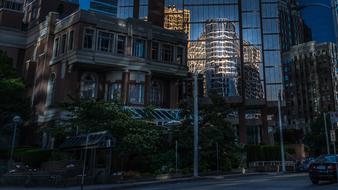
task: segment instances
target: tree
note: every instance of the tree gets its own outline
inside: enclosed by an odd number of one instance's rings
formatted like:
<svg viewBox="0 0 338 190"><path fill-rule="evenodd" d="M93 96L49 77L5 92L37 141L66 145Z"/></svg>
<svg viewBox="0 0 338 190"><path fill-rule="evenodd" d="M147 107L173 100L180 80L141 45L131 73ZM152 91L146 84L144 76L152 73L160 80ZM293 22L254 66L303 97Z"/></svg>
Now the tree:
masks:
<svg viewBox="0 0 338 190"><path fill-rule="evenodd" d="M226 119L231 110L222 97L215 94L210 94L211 103L203 104L200 105L199 118L200 116L199 129L200 139L199 143L200 147L200 167L202 171L216 170L217 162L216 144L218 145L219 157L219 169L226 170L237 167L239 164L241 147L238 143L234 128ZM185 119L182 126L178 126L174 131L175 137L179 142L181 150L184 154L184 158L182 162L183 167L192 167L193 128L192 115L192 102L184 101L181 106L183 116Z"/></svg>
<svg viewBox="0 0 338 190"><path fill-rule="evenodd" d="M91 101L79 101L71 103L65 104L64 108L72 113L73 115L72 119L68 122L68 128L72 129L72 131L78 130L83 133L101 131L105 130L110 131L117 141L117 147L115 147L115 151L121 159L123 169L127 170L130 169L148 170L151 160L146 159L157 152L161 138L162 129L161 128L154 126L145 121L132 119L130 114L126 111L125 111L121 105L115 102ZM142 161L149 162L147 163L139 163Z"/></svg>
<svg viewBox="0 0 338 190"><path fill-rule="evenodd" d="M326 154L326 137L324 125L324 117L322 116L315 120L311 126L311 131L307 134L305 136L304 142L307 146L309 149L310 155L317 156L321 155L322 154ZM328 133L330 132L330 128L331 124L329 118L327 118L326 121L327 121Z"/></svg>
<svg viewBox="0 0 338 190"><path fill-rule="evenodd" d="M17 73L15 69L13 68L12 59L8 57L6 53L0 50L0 126L1 126L11 121L14 115L18 115L25 119L28 119L30 112L30 108L29 99L25 95L25 84L23 80Z"/></svg>

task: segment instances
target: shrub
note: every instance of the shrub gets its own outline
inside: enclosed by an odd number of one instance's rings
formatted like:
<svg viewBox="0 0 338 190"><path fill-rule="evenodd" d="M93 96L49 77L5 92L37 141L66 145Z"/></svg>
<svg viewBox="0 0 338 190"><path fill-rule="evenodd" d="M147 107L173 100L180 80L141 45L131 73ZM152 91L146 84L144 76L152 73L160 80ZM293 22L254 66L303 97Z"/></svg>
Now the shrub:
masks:
<svg viewBox="0 0 338 190"><path fill-rule="evenodd" d="M52 152L52 150L46 150L40 149L31 148L27 149L19 149L15 151L14 158L16 161L20 161L32 167L39 167L43 162L48 161Z"/></svg>

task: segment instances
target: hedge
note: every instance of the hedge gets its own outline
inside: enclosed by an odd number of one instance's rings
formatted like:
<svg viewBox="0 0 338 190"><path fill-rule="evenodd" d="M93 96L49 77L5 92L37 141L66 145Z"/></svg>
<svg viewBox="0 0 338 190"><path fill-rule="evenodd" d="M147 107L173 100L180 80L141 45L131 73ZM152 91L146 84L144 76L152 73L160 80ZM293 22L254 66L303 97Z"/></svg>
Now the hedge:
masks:
<svg viewBox="0 0 338 190"><path fill-rule="evenodd" d="M281 156L280 155L280 148L279 146L263 145L248 145L246 146L247 154L247 160L248 162L257 161L280 161Z"/></svg>

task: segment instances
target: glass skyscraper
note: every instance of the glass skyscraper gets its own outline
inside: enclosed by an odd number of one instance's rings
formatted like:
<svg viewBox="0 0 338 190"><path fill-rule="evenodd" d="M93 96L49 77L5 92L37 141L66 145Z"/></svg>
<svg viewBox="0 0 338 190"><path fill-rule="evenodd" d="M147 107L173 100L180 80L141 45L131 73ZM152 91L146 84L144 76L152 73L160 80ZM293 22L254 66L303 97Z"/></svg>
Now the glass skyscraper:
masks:
<svg viewBox="0 0 338 190"><path fill-rule="evenodd" d="M117 17L117 12L118 0L81 0L81 8L100 13L107 14L114 17Z"/></svg>

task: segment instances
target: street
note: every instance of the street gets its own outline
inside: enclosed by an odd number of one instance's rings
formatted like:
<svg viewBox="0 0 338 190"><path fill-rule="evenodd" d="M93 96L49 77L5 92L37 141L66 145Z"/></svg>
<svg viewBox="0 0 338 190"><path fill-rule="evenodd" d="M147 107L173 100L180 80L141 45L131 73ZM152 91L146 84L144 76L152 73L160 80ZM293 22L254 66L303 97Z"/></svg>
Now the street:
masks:
<svg viewBox="0 0 338 190"><path fill-rule="evenodd" d="M130 188L123 188L129 190L180 190L219 190L223 189L230 190L261 190L265 189L272 190L309 190L313 189L338 190L338 183L333 183L323 182L318 185L313 185L308 178L307 174L290 174L288 175L264 175L241 177L233 177L222 179L214 179L200 180L187 182L183 182L167 184L162 184L152 185Z"/></svg>

